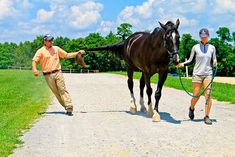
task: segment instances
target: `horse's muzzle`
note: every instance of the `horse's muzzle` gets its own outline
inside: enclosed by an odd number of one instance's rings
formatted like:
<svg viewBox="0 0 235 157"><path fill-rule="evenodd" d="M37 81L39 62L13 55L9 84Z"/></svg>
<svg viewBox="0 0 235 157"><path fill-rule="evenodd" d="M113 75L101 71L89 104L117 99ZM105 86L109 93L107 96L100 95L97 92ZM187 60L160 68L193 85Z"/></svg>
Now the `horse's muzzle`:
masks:
<svg viewBox="0 0 235 157"><path fill-rule="evenodd" d="M179 55L180 54L176 53L172 56L172 60L174 65L178 65L180 60L179 59Z"/></svg>

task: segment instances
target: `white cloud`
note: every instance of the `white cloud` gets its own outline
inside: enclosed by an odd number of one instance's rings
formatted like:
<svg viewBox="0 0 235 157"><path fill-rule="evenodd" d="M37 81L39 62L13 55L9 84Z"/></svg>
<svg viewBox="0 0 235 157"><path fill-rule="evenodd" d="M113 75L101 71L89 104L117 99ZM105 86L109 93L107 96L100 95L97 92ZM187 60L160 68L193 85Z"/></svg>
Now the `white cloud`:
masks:
<svg viewBox="0 0 235 157"><path fill-rule="evenodd" d="M27 0L13 0L15 4L16 2L17 4L17 8L29 9L29 8L33 7L33 3L32 3Z"/></svg>
<svg viewBox="0 0 235 157"><path fill-rule="evenodd" d="M84 29L88 27L93 24L95 24L101 19L101 15L100 12L103 8L103 6L101 3L97 3L92 1L89 1L77 6L72 6L71 9L71 15L69 19L70 21L70 25L74 27L75 28L80 29Z"/></svg>
<svg viewBox="0 0 235 157"><path fill-rule="evenodd" d="M214 13L218 14L223 13L235 13L235 0L223 0L225 1L221 0L216 0L215 3L214 8L213 6L214 10Z"/></svg>
<svg viewBox="0 0 235 157"><path fill-rule="evenodd" d="M152 6L155 1L156 3L156 0L149 0L145 2L141 5L137 6L136 7L136 12L144 18L148 18L152 16L152 8L153 10Z"/></svg>
<svg viewBox="0 0 235 157"><path fill-rule="evenodd" d="M85 36L93 32L99 32L104 35L108 34L111 30L115 33L117 27L122 23L127 22L133 25L133 32L138 31L152 30L156 27L160 27L157 21L164 23L171 19L174 23L178 17L181 23L179 29L181 34L188 32L191 33L196 39L198 36L198 30L203 27L208 27L214 35L219 26L229 27L232 33L235 29L234 17L235 15L235 0L164 0L145 0L142 4L138 5L125 6L118 15L111 15L113 19L104 19L101 14L111 14L106 12L103 4L99 3L95 0L0 0L0 19L1 23L0 30L2 32L10 32L0 36L0 41L22 41L32 39L37 35L41 35L49 32L55 35L62 36L67 36L71 38L75 38L81 36ZM41 4L39 10L34 10L40 6L37 4Z"/></svg>
<svg viewBox="0 0 235 157"><path fill-rule="evenodd" d="M176 12L181 14L188 13L197 13L195 14L201 13L207 9L209 9L205 7L207 7L207 0L192 0L194 1L190 0L178 0L176 1L172 1L172 3L170 5L172 9L173 12Z"/></svg>
<svg viewBox="0 0 235 157"><path fill-rule="evenodd" d="M47 11L43 9L39 9L41 10L38 10L37 14L37 18L33 20L34 22L38 23L42 23L46 22L52 18L55 12L53 11Z"/></svg>
<svg viewBox="0 0 235 157"><path fill-rule="evenodd" d="M45 25L39 25L41 26L37 26L31 29L30 32L32 34L37 35L41 35L45 34L52 33L51 31L47 29Z"/></svg>
<svg viewBox="0 0 235 157"><path fill-rule="evenodd" d="M14 2L13 4L13 0L0 0L0 20L1 20L7 17L14 15L14 14L16 11L16 10L13 6Z"/></svg>
<svg viewBox="0 0 235 157"><path fill-rule="evenodd" d="M127 22L133 25L133 31L151 30L159 26L157 22L158 21L165 23L168 21L176 22L179 17L180 21L180 25L179 30L183 33L187 30L199 30L202 24L204 24L205 19L212 13L208 11L208 3L210 0L169 0L148 0L140 5L134 6L126 6L119 14L117 18L117 23L119 24ZM214 4L213 0L210 2ZM207 22L211 19L207 19L209 20L205 22Z"/></svg>
<svg viewBox="0 0 235 157"><path fill-rule="evenodd" d="M118 16L118 23L120 24L124 22L127 22L133 25L138 25L142 22L142 18L144 20L152 17L154 8L153 5L153 4L157 2L157 0L149 0L145 2L144 1L142 5L132 6L127 6L122 10Z"/></svg>
<svg viewBox="0 0 235 157"><path fill-rule="evenodd" d="M32 4L27 0L0 0L0 20L2 20L8 17L16 17L20 15L19 13L22 12L19 10L22 10L27 9L32 7Z"/></svg>
<svg viewBox="0 0 235 157"><path fill-rule="evenodd" d="M113 30L115 26L115 22L111 21L101 21L99 28L95 31L98 32L100 32L102 34L107 34L111 31L115 31Z"/></svg>
<svg viewBox="0 0 235 157"><path fill-rule="evenodd" d="M24 9L28 9L28 8L31 8L34 5L27 0L23 0L23 2L21 2ZM22 1L22 0L21 0Z"/></svg>

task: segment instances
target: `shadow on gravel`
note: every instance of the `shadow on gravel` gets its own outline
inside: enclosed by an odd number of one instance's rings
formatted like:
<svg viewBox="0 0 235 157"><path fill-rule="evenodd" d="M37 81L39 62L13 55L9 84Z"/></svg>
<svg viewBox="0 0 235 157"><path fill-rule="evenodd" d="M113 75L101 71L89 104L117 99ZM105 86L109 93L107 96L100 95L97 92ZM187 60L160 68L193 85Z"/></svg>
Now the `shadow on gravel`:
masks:
<svg viewBox="0 0 235 157"><path fill-rule="evenodd" d="M189 120L191 119L183 120L180 121L186 121L199 122L204 122L204 119L203 118L199 119ZM211 118L212 122L217 122L217 120L216 119L212 119Z"/></svg>
<svg viewBox="0 0 235 157"><path fill-rule="evenodd" d="M111 110L107 111L91 111L85 112L87 111L81 111L80 113L84 114L95 113L126 113L132 115L140 116L145 118L152 119L152 118L147 116L146 112L142 112L138 111L135 113L131 113L130 111L120 110ZM181 120L177 120L172 117L171 114L170 114L166 112L161 112L159 113L160 115L162 120L173 124L181 124Z"/></svg>
<svg viewBox="0 0 235 157"><path fill-rule="evenodd" d="M170 114L166 112L159 112L160 115L162 120L163 120L170 123L177 124L181 124L181 120L177 120L172 117L171 114Z"/></svg>
<svg viewBox="0 0 235 157"><path fill-rule="evenodd" d="M138 111L136 113L132 113L129 111L124 111L127 113L131 115L135 115L144 117L145 118L152 118L150 117L147 116L146 112L142 112Z"/></svg>
<svg viewBox="0 0 235 157"><path fill-rule="evenodd" d="M94 113L125 113L128 111L120 110L114 110L116 111L112 110L107 110L109 111L80 111L79 113L85 114Z"/></svg>
<svg viewBox="0 0 235 157"><path fill-rule="evenodd" d="M102 110L104 111L81 111L79 112L83 114L96 113L128 113L126 114L141 116L147 118L151 118L147 116L145 112L141 112L139 111L135 113L131 113L130 111L122 110L110 110L106 111Z"/></svg>
<svg viewBox="0 0 235 157"><path fill-rule="evenodd" d="M59 114L66 115L66 113L61 111L57 111L53 112L43 112L39 113L39 115L46 114L46 115L55 114L55 115Z"/></svg>
<svg viewBox="0 0 235 157"><path fill-rule="evenodd" d="M161 119L162 120L170 123L177 124L181 124L181 120L177 120L172 117L171 114L170 114L166 112L159 112ZM145 112L141 112L139 111L135 113L134 114L128 111L125 112L132 115L142 116L143 117L152 119L150 116L149 118Z"/></svg>

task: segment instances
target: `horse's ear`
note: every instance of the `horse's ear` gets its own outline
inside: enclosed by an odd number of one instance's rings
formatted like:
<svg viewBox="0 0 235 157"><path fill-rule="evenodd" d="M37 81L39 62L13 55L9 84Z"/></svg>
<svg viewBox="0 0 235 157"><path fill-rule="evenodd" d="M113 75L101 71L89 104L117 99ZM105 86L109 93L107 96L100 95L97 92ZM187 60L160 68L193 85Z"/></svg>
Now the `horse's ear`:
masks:
<svg viewBox="0 0 235 157"><path fill-rule="evenodd" d="M176 23L176 27L175 25L176 29L178 29L180 22L180 21L181 20L177 19Z"/></svg>
<svg viewBox="0 0 235 157"><path fill-rule="evenodd" d="M163 24L160 22L159 21L160 26L165 30L168 28Z"/></svg>

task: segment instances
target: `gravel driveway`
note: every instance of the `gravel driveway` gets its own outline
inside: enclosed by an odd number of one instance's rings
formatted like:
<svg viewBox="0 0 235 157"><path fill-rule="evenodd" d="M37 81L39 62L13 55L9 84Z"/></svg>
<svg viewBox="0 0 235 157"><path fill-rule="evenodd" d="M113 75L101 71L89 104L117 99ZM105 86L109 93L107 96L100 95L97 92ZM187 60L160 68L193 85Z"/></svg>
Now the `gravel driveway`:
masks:
<svg viewBox="0 0 235 157"><path fill-rule="evenodd" d="M235 105L214 101L214 105L212 108L211 117L214 122L212 126L205 125L203 121L204 111L204 98L202 97L198 103L195 113L195 121L190 121L187 115L190 98L182 91L164 87L162 96L159 107L162 122L152 122L152 119L147 117L145 113L138 113L134 115L129 113L129 102L130 98L127 86L127 78L123 76L108 74L65 74L67 87L73 99L75 111L73 117L66 116L62 108L54 98L47 111L22 138L24 144L15 150L11 157L149 157L189 157L191 156L196 157L200 156L204 157L235 157ZM134 89L137 100L139 100L139 84L136 80ZM153 85L154 91L157 85Z"/></svg>

